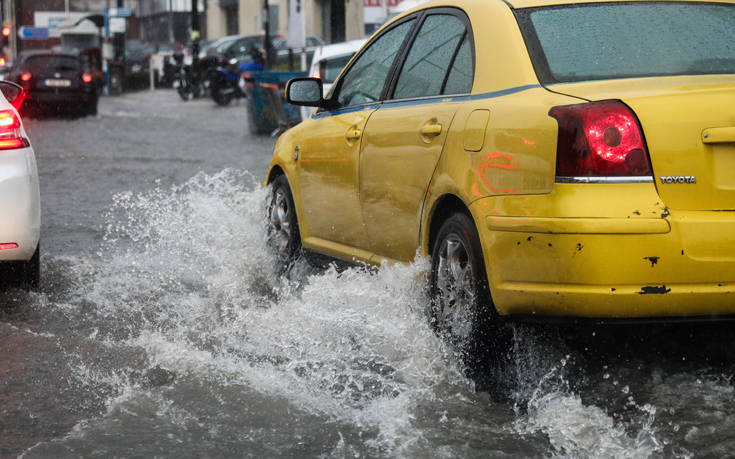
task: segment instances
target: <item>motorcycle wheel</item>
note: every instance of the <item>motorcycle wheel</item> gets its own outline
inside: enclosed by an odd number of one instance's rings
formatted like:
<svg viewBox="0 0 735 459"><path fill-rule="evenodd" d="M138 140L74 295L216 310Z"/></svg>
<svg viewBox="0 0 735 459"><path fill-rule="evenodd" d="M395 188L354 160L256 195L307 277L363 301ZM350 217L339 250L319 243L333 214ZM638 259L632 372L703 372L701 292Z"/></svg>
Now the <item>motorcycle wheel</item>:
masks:
<svg viewBox="0 0 735 459"><path fill-rule="evenodd" d="M177 92L182 100L184 101L188 101L191 97L191 92L188 86L188 85L181 83L177 89Z"/></svg>
<svg viewBox="0 0 735 459"><path fill-rule="evenodd" d="M233 92L223 92L224 87L221 85L214 85L211 89L211 94L212 98L217 104L221 106L225 106L229 105L232 100L233 96Z"/></svg>

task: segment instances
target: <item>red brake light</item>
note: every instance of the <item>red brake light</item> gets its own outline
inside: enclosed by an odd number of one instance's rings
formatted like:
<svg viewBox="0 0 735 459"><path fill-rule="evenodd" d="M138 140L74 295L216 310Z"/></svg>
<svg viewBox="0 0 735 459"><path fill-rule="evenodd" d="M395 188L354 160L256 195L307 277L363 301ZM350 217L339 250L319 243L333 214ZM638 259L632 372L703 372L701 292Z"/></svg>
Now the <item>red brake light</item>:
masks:
<svg viewBox="0 0 735 459"><path fill-rule="evenodd" d="M22 81L30 81L31 77L32 79L32 74L29 72L23 72L20 77Z"/></svg>
<svg viewBox="0 0 735 459"><path fill-rule="evenodd" d="M14 249L18 248L18 244L14 243L0 243L0 250L13 249Z"/></svg>
<svg viewBox="0 0 735 459"><path fill-rule="evenodd" d="M22 137L20 130L21 124L16 114L11 110L2 110L0 113L0 150L4 150L22 148L29 145L27 140Z"/></svg>
<svg viewBox="0 0 735 459"><path fill-rule="evenodd" d="M637 119L632 111L621 102L612 100L553 107L548 114L558 120L559 127L556 177L642 176L651 176L650 160L643 139L643 135Z"/></svg>
<svg viewBox="0 0 735 459"><path fill-rule="evenodd" d="M0 135L14 130L20 128L20 123L17 117L11 110L5 110L0 112Z"/></svg>
<svg viewBox="0 0 735 459"><path fill-rule="evenodd" d="M89 73L85 73L82 75L82 79L84 83L91 83L92 81L92 77Z"/></svg>

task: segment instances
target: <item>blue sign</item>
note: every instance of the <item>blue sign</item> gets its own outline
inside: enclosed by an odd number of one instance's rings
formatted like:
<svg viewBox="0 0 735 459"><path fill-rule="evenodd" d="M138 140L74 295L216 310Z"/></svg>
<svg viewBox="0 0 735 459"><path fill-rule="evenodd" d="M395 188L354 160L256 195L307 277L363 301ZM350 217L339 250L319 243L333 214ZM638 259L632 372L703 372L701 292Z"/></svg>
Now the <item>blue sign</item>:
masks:
<svg viewBox="0 0 735 459"><path fill-rule="evenodd" d="M124 7L118 7L116 8L108 8L107 12L109 17L127 17L131 16L132 12L130 8Z"/></svg>
<svg viewBox="0 0 735 459"><path fill-rule="evenodd" d="M24 39L32 40L33 39L49 39L49 27L41 27L21 26L18 30L18 34L19 38Z"/></svg>

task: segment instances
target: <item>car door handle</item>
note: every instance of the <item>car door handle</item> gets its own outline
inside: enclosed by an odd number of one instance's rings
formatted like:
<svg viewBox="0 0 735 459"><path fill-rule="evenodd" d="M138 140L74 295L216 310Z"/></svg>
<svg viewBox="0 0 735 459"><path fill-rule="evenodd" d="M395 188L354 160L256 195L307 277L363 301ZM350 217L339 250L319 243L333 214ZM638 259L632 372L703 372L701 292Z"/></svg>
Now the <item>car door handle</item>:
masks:
<svg viewBox="0 0 735 459"><path fill-rule="evenodd" d="M711 128L705 129L702 133L702 142L706 144L719 143L731 143L735 142L735 127L719 127L715 128Z"/></svg>
<svg viewBox="0 0 735 459"><path fill-rule="evenodd" d="M438 136L442 131L442 125L438 123L428 123L423 125L420 131L423 136Z"/></svg>
<svg viewBox="0 0 735 459"><path fill-rule="evenodd" d="M357 140L361 137L362 132L361 130L356 128L351 128L353 129L348 129L345 136L348 141L352 141Z"/></svg>

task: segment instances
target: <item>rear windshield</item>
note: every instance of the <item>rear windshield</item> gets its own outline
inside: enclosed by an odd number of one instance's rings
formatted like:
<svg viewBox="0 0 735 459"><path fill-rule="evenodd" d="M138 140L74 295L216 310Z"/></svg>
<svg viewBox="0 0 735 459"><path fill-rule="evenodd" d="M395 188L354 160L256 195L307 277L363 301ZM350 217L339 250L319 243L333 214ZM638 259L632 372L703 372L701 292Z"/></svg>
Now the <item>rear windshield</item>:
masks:
<svg viewBox="0 0 735 459"><path fill-rule="evenodd" d="M319 64L321 77L324 83L333 83L339 75L342 70L352 58L353 54L342 56L321 60Z"/></svg>
<svg viewBox="0 0 735 459"><path fill-rule="evenodd" d="M568 5L515 10L517 17L537 73L542 83L565 82L605 79L670 75L735 74L735 5L706 3L691 3L638 2L634 3L605 3Z"/></svg>
<svg viewBox="0 0 735 459"><path fill-rule="evenodd" d="M81 71L81 63L79 59L69 56L35 56L27 59L24 65L25 69L33 74L55 72L60 72Z"/></svg>

